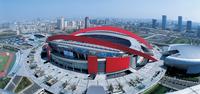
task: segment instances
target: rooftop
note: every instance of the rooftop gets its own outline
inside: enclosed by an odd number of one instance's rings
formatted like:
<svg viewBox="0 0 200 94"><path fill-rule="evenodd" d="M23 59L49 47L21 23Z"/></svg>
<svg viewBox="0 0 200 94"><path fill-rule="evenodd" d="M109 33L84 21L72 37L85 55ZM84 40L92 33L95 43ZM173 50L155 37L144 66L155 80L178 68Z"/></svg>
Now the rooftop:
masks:
<svg viewBox="0 0 200 94"><path fill-rule="evenodd" d="M200 52L200 46L196 46L187 44L177 44L173 45L170 45L169 49L167 50L177 50L180 52L178 53L170 56L184 59L200 59L200 55L199 50Z"/></svg>

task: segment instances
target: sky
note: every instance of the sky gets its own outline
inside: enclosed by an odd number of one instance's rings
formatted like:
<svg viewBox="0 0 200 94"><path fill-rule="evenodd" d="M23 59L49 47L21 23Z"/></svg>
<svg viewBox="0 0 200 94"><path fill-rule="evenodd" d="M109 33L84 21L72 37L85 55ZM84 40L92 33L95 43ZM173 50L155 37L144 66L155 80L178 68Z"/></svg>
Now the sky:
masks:
<svg viewBox="0 0 200 94"><path fill-rule="evenodd" d="M105 17L126 18L137 18L146 19L152 18L161 19L161 15L167 15L168 19L177 20L177 16L183 16L183 20L191 20L195 22L200 22L200 0L0 0L0 20L7 21L13 20L28 19L39 18L37 17L47 18L60 17L62 16L72 18L89 16L90 17Z"/></svg>

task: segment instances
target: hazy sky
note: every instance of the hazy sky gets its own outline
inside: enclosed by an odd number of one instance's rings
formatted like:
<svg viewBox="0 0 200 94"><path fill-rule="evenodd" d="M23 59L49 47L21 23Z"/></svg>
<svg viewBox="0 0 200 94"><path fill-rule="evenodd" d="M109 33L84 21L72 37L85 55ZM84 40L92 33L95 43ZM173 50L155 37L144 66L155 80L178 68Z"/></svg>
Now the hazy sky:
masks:
<svg viewBox="0 0 200 94"><path fill-rule="evenodd" d="M177 16L182 15L184 20L190 20L198 22L200 22L200 0L0 0L0 20L10 20L21 19L25 18L25 19L41 17L47 17L47 18L63 16L66 17L82 17L86 16L93 17L110 17L131 18L156 18L160 19L163 14L167 15L169 19L177 19Z"/></svg>

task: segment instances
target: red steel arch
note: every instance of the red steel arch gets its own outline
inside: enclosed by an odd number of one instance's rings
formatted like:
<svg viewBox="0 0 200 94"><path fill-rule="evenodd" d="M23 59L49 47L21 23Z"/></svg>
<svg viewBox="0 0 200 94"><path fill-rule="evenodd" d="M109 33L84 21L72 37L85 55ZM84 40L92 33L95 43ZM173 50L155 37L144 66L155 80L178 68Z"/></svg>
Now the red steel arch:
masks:
<svg viewBox="0 0 200 94"><path fill-rule="evenodd" d="M156 59L150 55L147 54L140 51L138 51L134 49L129 48L123 45L118 44L103 40L99 40L99 39L92 38L81 36L64 35L63 35L55 35L47 38L47 42L55 40L60 40L58 39L65 40L71 40L75 41L88 43L93 44L99 45L112 48L121 50L126 52L129 53L141 56L148 59L153 61L157 61L157 59Z"/></svg>
<svg viewBox="0 0 200 94"><path fill-rule="evenodd" d="M120 28L109 26L101 26L97 27L94 27L83 29L80 30L71 34L72 35L76 36L77 35L81 33L89 32L93 32L99 30L103 30L116 32L124 34L129 36L135 39L140 42L146 46L150 49L154 48L146 41L146 40L131 32Z"/></svg>

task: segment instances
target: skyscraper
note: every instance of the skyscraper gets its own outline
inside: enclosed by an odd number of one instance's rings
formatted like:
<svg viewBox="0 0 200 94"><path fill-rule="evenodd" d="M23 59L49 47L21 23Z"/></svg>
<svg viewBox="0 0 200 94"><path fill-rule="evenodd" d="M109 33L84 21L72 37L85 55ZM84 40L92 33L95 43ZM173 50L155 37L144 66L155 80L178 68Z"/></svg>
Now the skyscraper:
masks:
<svg viewBox="0 0 200 94"><path fill-rule="evenodd" d="M166 28L167 20L167 16L166 15L162 15L162 29L165 30Z"/></svg>
<svg viewBox="0 0 200 94"><path fill-rule="evenodd" d="M178 31L181 32L182 30L182 16L178 16Z"/></svg>
<svg viewBox="0 0 200 94"><path fill-rule="evenodd" d="M64 17L62 17L61 20L61 30L64 30L65 28L65 23L64 25L65 21Z"/></svg>
<svg viewBox="0 0 200 94"><path fill-rule="evenodd" d="M64 30L65 26L65 21L64 17L60 17L62 18L57 19L57 28L61 30Z"/></svg>
<svg viewBox="0 0 200 94"><path fill-rule="evenodd" d="M192 21L187 21L186 27L186 31L189 32L192 30Z"/></svg>
<svg viewBox="0 0 200 94"><path fill-rule="evenodd" d="M152 19L152 28L156 28L157 22L157 20L156 19Z"/></svg>
<svg viewBox="0 0 200 94"><path fill-rule="evenodd" d="M89 17L85 17L85 28L88 28L89 24Z"/></svg>

